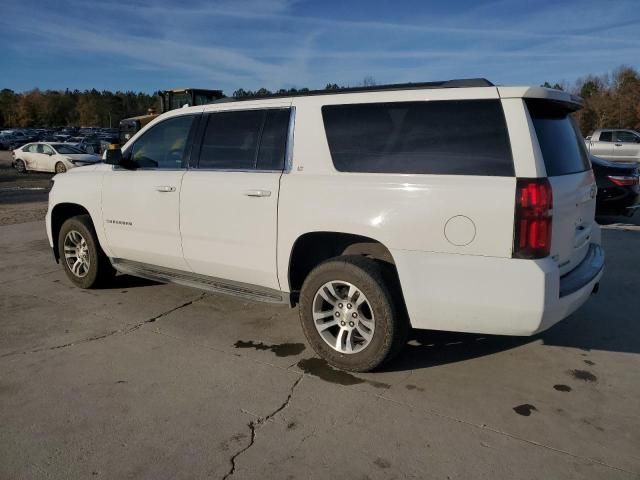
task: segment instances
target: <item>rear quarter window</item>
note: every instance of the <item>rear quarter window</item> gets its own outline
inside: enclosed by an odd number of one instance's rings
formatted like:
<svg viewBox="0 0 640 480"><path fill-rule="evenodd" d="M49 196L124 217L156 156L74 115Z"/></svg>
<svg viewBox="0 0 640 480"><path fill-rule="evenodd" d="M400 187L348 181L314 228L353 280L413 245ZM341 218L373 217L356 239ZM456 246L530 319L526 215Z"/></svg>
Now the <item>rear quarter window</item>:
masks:
<svg viewBox="0 0 640 480"><path fill-rule="evenodd" d="M552 177L579 173L589 170L591 166L583 139L573 119L570 115L571 111L562 103L545 100L527 99L526 104L532 120L545 165L547 176Z"/></svg>
<svg viewBox="0 0 640 480"><path fill-rule="evenodd" d="M505 116L499 100L474 100L470 101L434 101L336 105L325 106L321 109L329 147L334 166L338 171L347 172L504 176L515 176Z"/></svg>

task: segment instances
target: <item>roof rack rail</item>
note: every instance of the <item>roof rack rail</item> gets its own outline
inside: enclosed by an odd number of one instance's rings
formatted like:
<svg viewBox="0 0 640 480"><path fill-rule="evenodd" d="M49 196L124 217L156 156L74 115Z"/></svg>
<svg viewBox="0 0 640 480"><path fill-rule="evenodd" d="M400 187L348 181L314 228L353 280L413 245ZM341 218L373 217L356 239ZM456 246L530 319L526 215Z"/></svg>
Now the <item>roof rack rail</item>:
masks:
<svg viewBox="0 0 640 480"><path fill-rule="evenodd" d="M258 95L238 97L226 97L216 100L210 103L222 103L263 99L294 97L341 94L346 93L355 93L375 91L411 90L420 89L460 88L469 87L491 87L495 85L487 79L481 78L472 78L470 79L455 79L444 81L409 83L391 84L370 86L350 87L334 89L313 90L309 90L297 92L275 93L264 95Z"/></svg>

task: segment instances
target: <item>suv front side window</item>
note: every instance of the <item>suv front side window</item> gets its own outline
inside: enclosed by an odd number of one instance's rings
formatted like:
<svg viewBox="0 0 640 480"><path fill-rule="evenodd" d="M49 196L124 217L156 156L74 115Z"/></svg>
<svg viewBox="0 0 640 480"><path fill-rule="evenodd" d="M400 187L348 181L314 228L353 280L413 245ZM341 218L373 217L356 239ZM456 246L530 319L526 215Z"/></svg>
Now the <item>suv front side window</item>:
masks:
<svg viewBox="0 0 640 480"><path fill-rule="evenodd" d="M43 145L43 149L42 153L49 155L53 155L54 153L54 152L51 147L47 145Z"/></svg>
<svg viewBox="0 0 640 480"><path fill-rule="evenodd" d="M130 161L139 168L164 169L179 169L186 168L186 154L189 135L194 117L193 115L183 115L170 118L154 126L140 137L132 147Z"/></svg>

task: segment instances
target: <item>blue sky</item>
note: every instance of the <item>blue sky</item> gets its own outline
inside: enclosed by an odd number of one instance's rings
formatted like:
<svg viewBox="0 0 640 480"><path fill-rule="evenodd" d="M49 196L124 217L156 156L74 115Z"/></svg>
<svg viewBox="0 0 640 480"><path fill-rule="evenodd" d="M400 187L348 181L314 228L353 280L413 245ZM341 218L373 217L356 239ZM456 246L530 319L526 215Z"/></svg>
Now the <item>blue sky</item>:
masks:
<svg viewBox="0 0 640 480"><path fill-rule="evenodd" d="M483 76L499 84L540 84L546 80L571 82L589 73L605 73L622 64L640 68L640 9L637 0L497 1L443 1L399 0L390 1L221 0L200 1L158 0L145 2L116 0L4 1L0 7L0 87L22 91L37 87L42 89L87 88L147 91L184 86L223 89L229 95L237 88L254 89L264 86L271 89L298 87L322 88L328 82L356 86L368 75L379 84Z"/></svg>

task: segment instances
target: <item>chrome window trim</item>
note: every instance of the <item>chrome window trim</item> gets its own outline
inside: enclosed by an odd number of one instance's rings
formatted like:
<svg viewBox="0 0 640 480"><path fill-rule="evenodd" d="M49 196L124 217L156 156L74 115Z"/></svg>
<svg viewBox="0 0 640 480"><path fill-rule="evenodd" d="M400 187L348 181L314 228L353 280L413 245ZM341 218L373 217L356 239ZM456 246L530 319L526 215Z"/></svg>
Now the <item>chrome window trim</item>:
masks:
<svg viewBox="0 0 640 480"><path fill-rule="evenodd" d="M293 166L293 154L294 132L296 111L296 107L291 105L290 110L290 117L285 154L285 163L283 173L291 173Z"/></svg>
<svg viewBox="0 0 640 480"><path fill-rule="evenodd" d="M169 169L159 168L141 168L129 169L122 167L118 165L112 165L114 171L126 171L130 172L145 171L160 171L173 172L186 171L189 169L185 168L173 168Z"/></svg>
<svg viewBox="0 0 640 480"><path fill-rule="evenodd" d="M188 170L191 172L195 172L199 171L208 172L236 173L282 173L282 170L278 169L270 170L260 169L262 170L252 169L226 169L204 168L193 168Z"/></svg>

